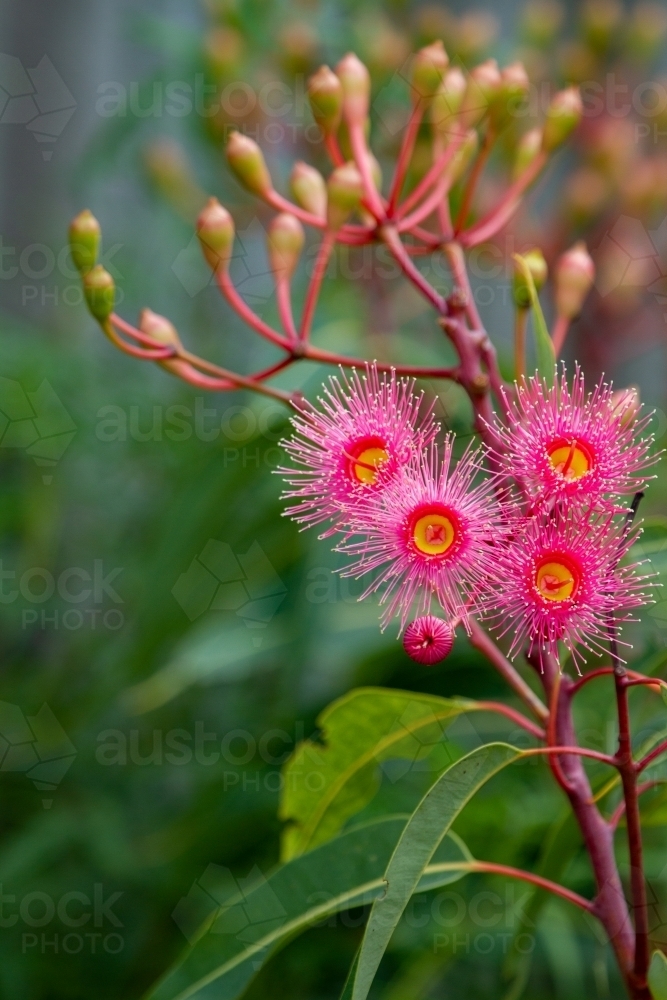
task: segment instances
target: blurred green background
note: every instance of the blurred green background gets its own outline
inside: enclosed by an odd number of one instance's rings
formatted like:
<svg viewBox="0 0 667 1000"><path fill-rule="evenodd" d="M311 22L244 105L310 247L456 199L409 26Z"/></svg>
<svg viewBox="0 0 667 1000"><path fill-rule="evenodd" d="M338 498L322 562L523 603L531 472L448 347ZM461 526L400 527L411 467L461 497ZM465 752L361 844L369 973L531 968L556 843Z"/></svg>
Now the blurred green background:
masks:
<svg viewBox="0 0 667 1000"><path fill-rule="evenodd" d="M139 997L180 952L193 929L171 915L211 864L227 866L239 879L278 860L280 766L296 741L312 733L321 707L353 686L374 684L477 697L506 697L500 680L462 640L446 663L429 672L406 659L392 631L380 635L374 602L356 603L361 587L336 577L337 556L281 516L278 446L286 415L275 403L239 394L205 395L112 350L86 313L65 246L68 220L89 206L104 226L103 262L115 273L123 315L133 321L143 305L172 318L188 346L238 371L262 366L272 356L221 302L199 257L191 224L206 194L215 194L234 211L239 235L236 281L253 306L269 320L276 314L262 243L269 214L246 197L226 170L221 148L231 123L257 137L281 186L297 157L325 166L303 95L307 73L353 48L370 64L375 79L373 142L384 166L395 150L408 98L400 73L412 48L438 37L465 67L492 54L505 63L522 56L534 81L599 83L603 110L590 116L491 257L478 254L471 268L479 306L507 369L511 355L510 254L539 242L550 260L579 237L587 238L601 276L567 346L593 379L604 371L620 384L639 384L661 446L667 430L665 113L658 84L667 10L657 3L625 9L607 1L563 10L556 4L494 4L492 9L400 2L231 0L150 2L5 0L0 11L1 259L0 467L2 703L0 707L0 997L35 998ZM398 931L374 994L383 1000L619 997L621 993L606 946L586 920L559 903L533 900L530 920L522 924L523 889L510 901L503 882L476 876L433 898ZM333 349L398 360L448 363L429 312L398 277L384 280L376 257L339 257L318 309L315 340ZM590 873L546 769L535 762L495 780L465 813L457 829L477 855L524 866L544 865L582 893L591 893ZM261 974L248 997L337 998L359 936L360 912L292 942ZM644 800L654 941L667 945L667 799L659 789ZM665 658L667 603L661 596L633 632L632 663L660 672ZM613 711L596 690L582 699L579 719L587 746L614 746ZM398 777L389 769L374 808L400 811L415 803L429 770ZM650 488L646 552L659 572L665 560L664 483ZM433 384L440 419L467 439L471 424L466 402L454 388ZM632 697L639 742L666 724L653 695L637 691ZM464 745L511 733L504 724L477 723L446 738ZM314 397L327 371L309 364L283 377ZM493 199L509 152L502 149L479 199ZM431 276L445 289L447 274L436 266ZM610 97L609 77L628 89Z"/></svg>

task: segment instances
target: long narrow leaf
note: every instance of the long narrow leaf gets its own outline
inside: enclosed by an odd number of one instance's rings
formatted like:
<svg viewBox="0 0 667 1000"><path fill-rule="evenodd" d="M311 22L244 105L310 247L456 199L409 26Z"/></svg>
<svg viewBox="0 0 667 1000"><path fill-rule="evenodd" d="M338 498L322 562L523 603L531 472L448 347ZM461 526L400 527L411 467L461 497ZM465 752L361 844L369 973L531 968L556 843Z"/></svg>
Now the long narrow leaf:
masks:
<svg viewBox="0 0 667 1000"><path fill-rule="evenodd" d="M405 908L416 889L436 850L455 819L477 790L497 772L523 755L521 751L507 744L492 743L475 750L454 764L440 777L423 798L411 816L397 844L385 873L386 892L374 902L362 943L351 1000L366 1000L380 962Z"/></svg>
<svg viewBox="0 0 667 1000"><path fill-rule="evenodd" d="M289 940L320 920L351 907L369 904L384 891L383 875L408 816L386 818L355 828L282 866L265 878L258 872L253 878L234 881L227 869L220 869L219 890L206 879L206 890L223 903L212 913L185 956L147 996L152 1000L237 1000L268 958ZM425 870L419 891L426 891L455 881L466 873L470 855L460 840L453 835L443 843L432 866Z"/></svg>

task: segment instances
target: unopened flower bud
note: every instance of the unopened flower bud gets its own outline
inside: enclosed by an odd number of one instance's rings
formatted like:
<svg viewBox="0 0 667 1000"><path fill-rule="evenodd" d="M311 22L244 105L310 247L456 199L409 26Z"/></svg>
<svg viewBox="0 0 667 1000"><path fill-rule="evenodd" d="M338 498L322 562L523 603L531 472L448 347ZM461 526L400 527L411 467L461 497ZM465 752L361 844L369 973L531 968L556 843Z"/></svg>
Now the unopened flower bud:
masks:
<svg viewBox="0 0 667 1000"><path fill-rule="evenodd" d="M69 228L70 247L72 259L78 271L83 275L89 272L96 262L101 235L100 224L87 208L77 215L72 221Z"/></svg>
<svg viewBox="0 0 667 1000"><path fill-rule="evenodd" d="M622 427L627 427L634 422L640 411L641 407L641 402L639 389L635 386L631 386L626 388L612 392L611 399L611 404L613 412L620 422Z"/></svg>
<svg viewBox="0 0 667 1000"><path fill-rule="evenodd" d="M197 219L196 230L205 259L214 272L226 269L231 258L234 238L234 224L230 213L221 205L217 199L211 197Z"/></svg>
<svg viewBox="0 0 667 1000"><path fill-rule="evenodd" d="M221 26L210 29L205 39L205 57L211 74L217 81L224 81L232 75L242 59L244 46L243 38L237 30L228 26Z"/></svg>
<svg viewBox="0 0 667 1000"><path fill-rule="evenodd" d="M543 133L542 148L547 152L551 152L564 142L579 123L583 113L583 106L580 92L578 87L570 87L555 94L548 108Z"/></svg>
<svg viewBox="0 0 667 1000"><path fill-rule="evenodd" d="M501 84L501 76L496 60L491 59L473 68L468 79L466 90L462 104L461 114L463 123L469 127L478 124L487 112L491 104L500 92Z"/></svg>
<svg viewBox="0 0 667 1000"><path fill-rule="evenodd" d="M448 656L452 649L454 641L454 630L450 624L432 615L426 615L418 618L408 625L403 636L403 645L406 653L413 660L426 666L431 666Z"/></svg>
<svg viewBox="0 0 667 1000"><path fill-rule="evenodd" d="M640 0L632 9L631 19L626 36L627 49L635 59L640 62L648 61L653 57L664 42L667 31L667 11L662 3L654 2L654 0Z"/></svg>
<svg viewBox="0 0 667 1000"><path fill-rule="evenodd" d="M581 241L561 255L557 262L555 270L555 289L556 311L558 315L571 320L582 311L584 301L593 284L595 277L595 265L587 250L585 243Z"/></svg>
<svg viewBox="0 0 667 1000"><path fill-rule="evenodd" d="M436 132L445 133L451 131L454 120L459 113L467 86L467 81L460 67L452 67L447 71L442 82L431 103L431 122Z"/></svg>
<svg viewBox="0 0 667 1000"><path fill-rule="evenodd" d="M513 180L518 179L531 164L542 149L543 135L543 129L536 127L523 134L520 139L516 148L512 174Z"/></svg>
<svg viewBox="0 0 667 1000"><path fill-rule="evenodd" d="M491 106L491 113L494 126L498 129L506 125L511 118L520 114L522 105L528 93L530 85L529 79L525 68L521 62L516 62L504 68L501 73L501 85L497 97Z"/></svg>
<svg viewBox="0 0 667 1000"><path fill-rule="evenodd" d="M139 330L164 346L171 346L179 348L182 346L179 336L171 321L147 308L141 311L139 322Z"/></svg>
<svg viewBox="0 0 667 1000"><path fill-rule="evenodd" d="M476 129L470 129L467 133L465 138L452 160L448 172L451 184L455 184L465 173L478 151L479 145L479 137Z"/></svg>
<svg viewBox="0 0 667 1000"><path fill-rule="evenodd" d="M112 275L99 263L86 273L83 278L84 293L88 307L92 315L98 322L103 323L108 319L114 308L115 294L115 285Z"/></svg>
<svg viewBox="0 0 667 1000"><path fill-rule="evenodd" d="M349 124L363 125L368 116L371 83L369 71L354 53L349 53L336 65L336 73L341 83L343 91L343 114Z"/></svg>
<svg viewBox="0 0 667 1000"><path fill-rule="evenodd" d="M444 48L442 41L437 41L420 49L415 55L412 62L412 69L411 82L414 101L431 99L438 90L444 78L449 62L449 58Z"/></svg>
<svg viewBox="0 0 667 1000"><path fill-rule="evenodd" d="M298 219L290 213L280 213L272 221L268 228L267 239L268 252L271 269L275 276L290 279L297 265L305 240L304 230Z"/></svg>
<svg viewBox="0 0 667 1000"><path fill-rule="evenodd" d="M322 219L326 218L327 194L325 180L317 169L299 160L294 166L290 178L290 189L296 204Z"/></svg>
<svg viewBox="0 0 667 1000"><path fill-rule="evenodd" d="M251 192L259 196L263 197L273 189L272 181L261 150L254 140L237 131L231 133L227 143L226 152L228 163L241 183Z"/></svg>
<svg viewBox="0 0 667 1000"><path fill-rule="evenodd" d="M327 188L328 195L327 214L327 224L330 229L337 230L342 226L352 212L359 207L364 192L362 178L354 162L348 162L333 171L328 179Z"/></svg>
<svg viewBox="0 0 667 1000"><path fill-rule="evenodd" d="M340 79L328 66L324 65L308 80L308 95L313 115L324 135L330 135L336 132L341 122L343 103L343 89Z"/></svg>
<svg viewBox="0 0 667 1000"><path fill-rule="evenodd" d="M547 278L548 270L542 251L537 247L521 255L526 264L534 282L537 292L542 288ZM519 309L528 309L531 303L529 291L525 276L521 268L515 263L513 286L513 295L515 303Z"/></svg>
<svg viewBox="0 0 667 1000"><path fill-rule="evenodd" d="M615 32L618 28L623 17L623 7L618 0L588 0L583 5L581 11L582 23L585 39L591 49L598 53L604 53L609 47Z"/></svg>
<svg viewBox="0 0 667 1000"><path fill-rule="evenodd" d="M548 46L554 39L562 24L565 12L563 6L556 0L531 0L524 9L523 16L522 32L527 41L531 44L543 47Z"/></svg>

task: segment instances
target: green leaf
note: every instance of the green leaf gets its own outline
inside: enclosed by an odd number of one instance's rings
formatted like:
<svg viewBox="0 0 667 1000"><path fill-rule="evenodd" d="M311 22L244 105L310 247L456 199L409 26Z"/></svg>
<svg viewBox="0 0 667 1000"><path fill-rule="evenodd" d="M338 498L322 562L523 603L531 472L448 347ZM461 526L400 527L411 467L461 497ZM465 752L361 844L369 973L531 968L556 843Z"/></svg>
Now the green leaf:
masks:
<svg viewBox="0 0 667 1000"><path fill-rule="evenodd" d="M149 1000L211 1000L237 1000L268 958L289 940L315 923L337 912L370 903L385 891L383 876L393 850L406 824L407 816L394 816L359 826L278 868L266 878L259 873L236 882L227 869L208 870L190 892L194 902L207 895L211 904L209 915L193 935L194 943L184 957L148 994ZM417 891L422 892L451 883L464 876L471 856L458 837L451 835L441 845L430 866L425 869ZM184 912L180 903L175 914Z"/></svg>
<svg viewBox="0 0 667 1000"><path fill-rule="evenodd" d="M553 343L548 331L531 271L523 257L518 254L514 254L513 259L518 265L527 284L532 310L533 329L535 337L538 373L544 378L548 385L553 385L556 361Z"/></svg>
<svg viewBox="0 0 667 1000"><path fill-rule="evenodd" d="M351 1000L366 1000L379 964L407 904L414 893L438 846L458 815L479 788L497 772L523 755L521 751L507 744L492 743L475 750L451 766L436 782L423 798L410 818L397 844L385 873L386 892L374 902L362 943Z"/></svg>
<svg viewBox="0 0 667 1000"><path fill-rule="evenodd" d="M283 859L287 860L329 839L338 833L348 819L360 811L373 797L379 785L378 765L390 758L402 758L414 762L430 757L434 770L440 772L452 762L451 754L443 744L444 726L462 713L477 710L477 703L463 699L447 699L426 694L378 688L360 688L335 701L322 712L317 721L323 742L307 740L298 746L285 766L280 818L289 822L283 838Z"/></svg>
<svg viewBox="0 0 667 1000"><path fill-rule="evenodd" d="M654 1000L667 1000L667 958L663 952L657 950L653 952L648 975L648 983L653 996Z"/></svg>

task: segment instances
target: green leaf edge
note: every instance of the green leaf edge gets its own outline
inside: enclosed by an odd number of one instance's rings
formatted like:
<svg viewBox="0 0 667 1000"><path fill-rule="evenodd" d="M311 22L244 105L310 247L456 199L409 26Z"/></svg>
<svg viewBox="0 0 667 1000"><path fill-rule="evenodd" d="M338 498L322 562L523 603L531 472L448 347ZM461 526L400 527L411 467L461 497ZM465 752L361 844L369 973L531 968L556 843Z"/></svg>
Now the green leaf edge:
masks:
<svg viewBox="0 0 667 1000"><path fill-rule="evenodd" d="M554 385L556 358L552 339L548 331L532 274L524 258L519 254L513 254L513 259L520 268L527 285L533 314L533 330L535 338L538 372L545 380L549 386Z"/></svg>

